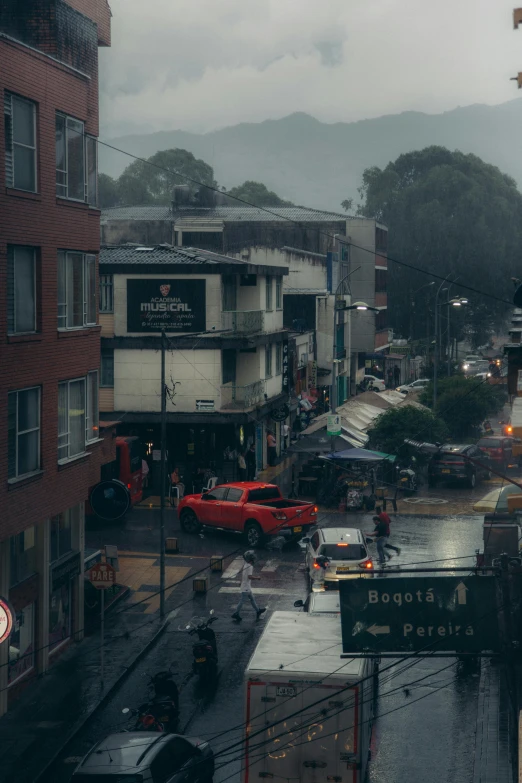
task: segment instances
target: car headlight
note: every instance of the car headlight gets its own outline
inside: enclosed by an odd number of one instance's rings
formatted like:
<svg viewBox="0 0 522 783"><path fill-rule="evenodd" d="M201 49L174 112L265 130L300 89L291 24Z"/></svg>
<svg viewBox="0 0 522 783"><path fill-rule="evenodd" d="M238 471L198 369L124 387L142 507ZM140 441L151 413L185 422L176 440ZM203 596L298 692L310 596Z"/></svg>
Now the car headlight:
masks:
<svg viewBox="0 0 522 783"><path fill-rule="evenodd" d="M464 364L463 367L464 371L465 370L469 369L469 365L468 364Z"/></svg>

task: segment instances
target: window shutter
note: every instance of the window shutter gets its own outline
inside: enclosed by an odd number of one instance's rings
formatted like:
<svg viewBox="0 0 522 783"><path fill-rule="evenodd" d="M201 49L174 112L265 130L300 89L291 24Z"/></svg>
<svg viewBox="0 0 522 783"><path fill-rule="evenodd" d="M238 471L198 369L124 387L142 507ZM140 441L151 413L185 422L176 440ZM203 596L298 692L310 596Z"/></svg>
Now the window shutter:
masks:
<svg viewBox="0 0 522 783"><path fill-rule="evenodd" d="M12 103L11 94L7 92L4 92L4 114L5 136L5 157L6 179L6 186L12 189L14 181L14 171L13 160L14 156L13 151L13 130Z"/></svg>

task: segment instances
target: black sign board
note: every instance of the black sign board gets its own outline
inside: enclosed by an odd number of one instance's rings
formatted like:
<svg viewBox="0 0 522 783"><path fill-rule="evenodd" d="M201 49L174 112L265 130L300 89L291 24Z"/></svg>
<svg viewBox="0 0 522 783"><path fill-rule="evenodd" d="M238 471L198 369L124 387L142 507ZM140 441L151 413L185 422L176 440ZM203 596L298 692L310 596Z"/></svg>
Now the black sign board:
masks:
<svg viewBox="0 0 522 783"><path fill-rule="evenodd" d="M284 340L282 344L282 392L288 394L289 392L289 351L288 340Z"/></svg>
<svg viewBox="0 0 522 783"><path fill-rule="evenodd" d="M364 578L340 581L340 597L343 653L368 651L378 653L390 652L447 651L478 653L483 650L497 652L500 646L496 594L496 580L494 576L434 577Z"/></svg>
<svg viewBox="0 0 522 783"><path fill-rule="evenodd" d="M270 416L273 421L280 422L285 420L290 415L290 411L289 406L285 404L279 408L274 409L270 412Z"/></svg>
<svg viewBox="0 0 522 783"><path fill-rule="evenodd" d="M127 279L127 332L146 333L165 331L170 332L197 332L206 330L206 284L204 280L182 279Z"/></svg>
<svg viewBox="0 0 522 783"><path fill-rule="evenodd" d="M63 562L57 562L59 563L51 568L51 590L53 592L63 585L68 583L73 578L79 575L81 571L81 566L80 553L78 552L73 555Z"/></svg>
<svg viewBox="0 0 522 783"><path fill-rule="evenodd" d="M103 481L94 486L90 493L89 502L93 512L98 517L105 520L117 520L124 516L130 506L130 494L126 486L118 480L114 479L109 481Z"/></svg>

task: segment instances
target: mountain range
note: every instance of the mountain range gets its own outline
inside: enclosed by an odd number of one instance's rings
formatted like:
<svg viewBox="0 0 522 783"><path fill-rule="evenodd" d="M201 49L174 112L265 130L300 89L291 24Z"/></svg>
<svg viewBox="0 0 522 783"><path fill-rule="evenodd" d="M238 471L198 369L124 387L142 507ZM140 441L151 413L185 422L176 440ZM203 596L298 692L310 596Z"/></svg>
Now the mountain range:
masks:
<svg viewBox="0 0 522 783"><path fill-rule="evenodd" d="M373 166L383 167L401 154L435 144L477 155L511 176L522 187L522 97L496 106L472 105L437 114L408 112L349 123L324 123L304 113L296 113L277 120L268 120L258 123L243 123L203 134L177 130L124 136L106 141L111 145L139 157L149 157L158 151L176 147L186 149L212 166L219 185L229 188L249 179L262 182L281 197L297 204L341 212L340 203L347 198L358 200L357 191L365 168ZM118 177L133 158L99 144L99 171Z"/></svg>

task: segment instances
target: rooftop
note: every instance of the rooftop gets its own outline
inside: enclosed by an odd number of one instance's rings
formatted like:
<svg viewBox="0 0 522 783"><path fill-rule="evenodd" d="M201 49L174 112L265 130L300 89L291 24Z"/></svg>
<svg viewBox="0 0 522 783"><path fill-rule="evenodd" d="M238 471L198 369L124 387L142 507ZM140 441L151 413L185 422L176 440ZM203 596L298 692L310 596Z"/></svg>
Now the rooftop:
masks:
<svg viewBox="0 0 522 783"><path fill-rule="evenodd" d="M324 223L345 221L351 219L346 214L336 213L303 207L269 207L265 209L241 205L237 206L195 207L178 207L174 213L170 205L146 205L142 206L122 206L103 209L101 215L101 223L105 224L110 221L173 221L177 219L196 218L218 219L227 222L273 222L279 220L284 220L292 222Z"/></svg>
<svg viewBox="0 0 522 783"><path fill-rule="evenodd" d="M99 260L101 264L149 264L212 265L226 264L227 265L248 266L247 262L208 251L194 248L176 247L166 244L148 247L130 243L124 245L112 246L101 246Z"/></svg>

